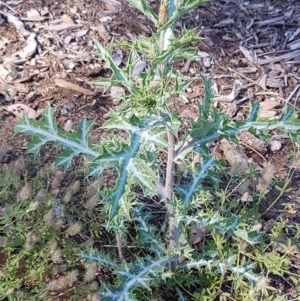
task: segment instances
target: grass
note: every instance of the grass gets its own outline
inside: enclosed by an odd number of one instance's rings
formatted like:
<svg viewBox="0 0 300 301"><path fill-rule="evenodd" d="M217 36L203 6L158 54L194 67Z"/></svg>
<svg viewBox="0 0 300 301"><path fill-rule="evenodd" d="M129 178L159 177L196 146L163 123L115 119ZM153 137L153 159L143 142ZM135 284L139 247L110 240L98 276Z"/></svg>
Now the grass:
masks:
<svg viewBox="0 0 300 301"><path fill-rule="evenodd" d="M64 179L64 175L52 164L41 167L35 175L30 177L13 163L0 170L1 187L0 202L3 212L0 219L1 231L1 243L0 266L1 277L0 292L1 300L99 300L98 291L102 281L113 281L112 275L105 269L101 269L97 263L89 263L81 260L77 254L93 249L112 255L117 253L113 232L107 232L104 226L105 216L98 202L97 183L74 170L68 174L68 183ZM236 282L236 275L229 276L224 268L222 275L216 268L195 270L178 270L171 278L166 275L165 282L152 292L136 291L141 301L153 298L174 300L174 282L190 300L214 300L220 295L232 300L238 296L242 300L287 300L292 296L292 286L296 291L299 284L296 269L293 273L293 257L296 253L295 245L300 241L298 225L289 223L289 219L279 215L270 229L264 232L258 244L247 243L248 232L242 230L235 238L229 233L222 233L208 227L201 229L194 224L195 235L190 237L193 249L225 259L228 254L234 255L243 266L249 260L256 264L256 271L266 271L266 275L254 286L240 278ZM260 227L262 221L253 205L256 203L240 203L240 198L235 193L241 179L237 178L227 179L227 185L214 191L202 191L195 200L208 217L218 212L224 217L232 217L232 213L242 221L241 228L252 225L253 229ZM146 251L136 245L135 229L131 228L127 230L131 237L125 251L126 260L133 258L135 253L142 253ZM279 288L275 281L281 281L286 287L286 295L276 296L276 292ZM154 222L163 219L163 212L159 212ZM156 211L161 206L155 205L152 210ZM283 234L288 240L280 240ZM145 199L150 205L154 201ZM279 183L284 187L289 187L284 183Z"/></svg>

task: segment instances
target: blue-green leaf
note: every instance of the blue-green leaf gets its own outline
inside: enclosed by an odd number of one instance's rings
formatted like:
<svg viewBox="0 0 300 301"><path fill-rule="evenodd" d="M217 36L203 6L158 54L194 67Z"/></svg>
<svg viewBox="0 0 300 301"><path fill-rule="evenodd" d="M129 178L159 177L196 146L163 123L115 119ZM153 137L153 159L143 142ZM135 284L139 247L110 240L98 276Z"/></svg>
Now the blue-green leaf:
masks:
<svg viewBox="0 0 300 301"><path fill-rule="evenodd" d="M93 123L89 122L85 119L78 125L78 129L73 133L69 133L59 130L54 117L55 109L49 106L43 113L41 120L30 120L27 115L24 115L15 128L15 133L25 133L33 137L32 141L28 145L28 152L32 153L36 156L39 152L41 147L48 142L52 142L65 148L65 151L60 154L57 158L58 164L65 168L69 167L73 158L81 153L93 159L99 154L94 149L88 142L88 133Z"/></svg>
<svg viewBox="0 0 300 301"><path fill-rule="evenodd" d="M122 263L116 271L115 269L115 274L118 275L119 284L115 286L109 285L103 285L100 294L104 301L139 301L134 294L134 290L137 288L141 288L148 289L152 286L157 286L159 283L159 274L161 274L167 264L171 261L169 257L152 258L149 257L144 259L138 259L131 264Z"/></svg>
<svg viewBox="0 0 300 301"><path fill-rule="evenodd" d="M202 162L200 169L197 173L192 175L192 178L190 182L186 185L177 186L175 189L180 195L182 202L182 203L186 205L190 203L195 193L199 191L201 182L207 177L209 168L211 168L214 164L216 160L213 156L207 160Z"/></svg>

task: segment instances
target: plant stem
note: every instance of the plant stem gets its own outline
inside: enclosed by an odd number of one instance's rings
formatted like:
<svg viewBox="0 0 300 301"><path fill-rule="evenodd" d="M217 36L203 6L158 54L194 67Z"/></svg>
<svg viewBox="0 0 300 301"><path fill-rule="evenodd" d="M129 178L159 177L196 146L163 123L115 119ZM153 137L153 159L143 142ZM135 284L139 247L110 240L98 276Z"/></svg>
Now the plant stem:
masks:
<svg viewBox="0 0 300 301"><path fill-rule="evenodd" d="M165 191L167 199L166 203L167 205L167 219L169 226L169 238L170 242L169 243L172 250L178 247L179 233L178 227L174 224L175 214L172 202L173 202L173 197L174 175L174 151L175 139L173 134L168 130L168 144L169 142L168 151L168 155L166 175ZM171 270L175 270L178 264L178 256L176 255L173 259L171 263Z"/></svg>
<svg viewBox="0 0 300 301"><path fill-rule="evenodd" d="M118 250L118 254L119 256L120 262L124 262L124 256L122 250L121 236L120 233L116 232L116 245Z"/></svg>
<svg viewBox="0 0 300 301"><path fill-rule="evenodd" d="M175 145L175 138L173 134L169 129L167 134L168 144L168 154L166 174L166 180L164 189L166 198L166 208L167 212L166 217L166 221L169 227L169 245L172 250L176 249L178 246L179 236L179 232L178 228L175 224L175 214L173 201L174 175L174 167ZM161 25L165 24L168 18L169 5L169 1L161 0L160 4L159 15L159 24ZM169 50L166 46L169 42L168 40L169 38L166 34L166 30L161 31L160 44L161 52ZM159 65L158 69L160 72L160 77L162 81L165 75L166 65L170 63L167 61ZM171 270L173 271L177 268L178 264L178 255L175 255L171 261Z"/></svg>

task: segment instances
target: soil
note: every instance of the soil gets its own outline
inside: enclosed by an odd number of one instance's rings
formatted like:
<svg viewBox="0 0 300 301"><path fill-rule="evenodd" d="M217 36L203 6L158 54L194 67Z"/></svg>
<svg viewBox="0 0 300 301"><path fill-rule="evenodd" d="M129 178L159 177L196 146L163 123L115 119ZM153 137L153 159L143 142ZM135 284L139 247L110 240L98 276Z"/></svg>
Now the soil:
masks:
<svg viewBox="0 0 300 301"><path fill-rule="evenodd" d="M110 95L109 91L105 94L102 88L94 85L98 78L108 76L110 72L103 61L95 56L95 40L106 46L113 40L125 39L130 40L137 35L151 35L154 29L153 25L137 11L120 0L76 0L68 1L33 0L0 2L0 168L23 157L29 166L35 166L31 157L26 154L27 137L21 135L13 136L13 129L23 110L37 115L49 105L56 107L58 125L63 129L72 130L83 117L96 121L89 138L94 142L100 141L102 132L99 128L103 123L109 111L116 108L118 104ZM279 114L284 106L292 106L299 113L300 81L300 4L298 0L283 1L279 0L254 1L216 0L204 4L181 19L175 29L178 33L184 28L195 28L203 38L200 43L193 45L199 52L199 60L195 62L184 62L178 63L179 70L194 77L204 74L212 80L216 99L215 104L233 119L241 120L247 117L250 101L259 101L262 106L262 117L271 118ZM295 146L285 137L274 131L271 142L258 151L248 138L241 138L241 153L261 167L268 163L272 165L276 180L283 181L288 177L292 164L291 190L288 195L281 198L265 216L266 221L278 218L288 202L294 211L285 212L291 223L300 223L300 193L298 181L300 169L300 165L298 161L292 163L290 155ZM197 114L197 98L203 98L203 88L199 79L188 89L186 99L174 99L174 106L182 118L194 118ZM42 165L53 159L55 151L45 152L41 159ZM262 212L273 202L275 193L271 193L262 205ZM121 49L115 49L116 58L123 62L127 54ZM158 11L159 1L150 1L155 11ZM237 91L229 102L226 97L233 92L235 86ZM220 148L221 155L227 160L226 153Z"/></svg>

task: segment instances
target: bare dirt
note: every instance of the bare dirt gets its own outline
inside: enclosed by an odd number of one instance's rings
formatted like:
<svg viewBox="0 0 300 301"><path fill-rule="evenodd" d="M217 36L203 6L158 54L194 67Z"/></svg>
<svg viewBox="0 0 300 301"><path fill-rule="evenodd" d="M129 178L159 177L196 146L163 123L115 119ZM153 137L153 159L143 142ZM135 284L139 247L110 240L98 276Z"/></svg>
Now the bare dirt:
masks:
<svg viewBox="0 0 300 301"><path fill-rule="evenodd" d="M48 105L56 106L59 126L71 131L84 116L90 120L95 120L95 125L90 137L94 143L102 138L99 128L111 108L115 109L117 104L108 93L104 93L102 88L93 84L100 77L109 76L109 71L102 60L94 56L95 47L94 40L100 41L104 45L108 45L111 40L131 39L136 35L151 35L154 29L152 24L134 9L119 0L54 1L44 0L10 1L0 2L0 156L0 167L12 163L25 154L27 138L23 136L13 136L13 128L24 109L33 114L38 114ZM299 112L300 83L300 2L296 0L287 1L267 0L240 1L230 0L216 0L201 6L181 19L176 29L178 33L183 27L192 28L196 27L203 39L200 44L194 45L199 51L199 62L180 62L177 67L184 73L199 77L203 73L213 81L216 98L216 105L234 119L239 120L246 118L250 101L259 101L263 109L261 113L263 117L270 118L277 116L285 105L292 106ZM282 181L288 176L291 164L290 153L294 151L294 146L283 136L273 133L273 141L259 149L255 148L250 138L241 138L242 153L262 167L267 163L272 164L276 180ZM276 219L283 207L279 204L289 202L294 211L290 211L290 222L299 224L300 196L298 184L300 164L296 162L293 166L293 173L290 195L284 198L266 215L266 219ZM203 89L199 80L187 90L187 99L177 99L174 105L182 118L195 117L197 113L197 98L203 97ZM116 59L124 62L126 54L120 49L115 49ZM263 206L262 210L268 208L274 198L272 194ZM150 1L157 12L159 1ZM227 159L224 149L220 149L221 156ZM48 154L42 161L52 160Z"/></svg>

